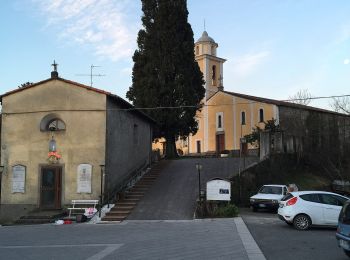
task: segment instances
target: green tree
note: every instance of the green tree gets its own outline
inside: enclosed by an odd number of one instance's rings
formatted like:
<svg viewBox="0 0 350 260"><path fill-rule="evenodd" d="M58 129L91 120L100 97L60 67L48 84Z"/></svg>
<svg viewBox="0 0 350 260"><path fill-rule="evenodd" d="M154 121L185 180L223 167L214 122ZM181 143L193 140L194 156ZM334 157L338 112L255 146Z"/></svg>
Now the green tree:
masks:
<svg viewBox="0 0 350 260"><path fill-rule="evenodd" d="M198 129L198 125L195 119L196 112L199 108L205 93L203 76L194 57L194 47L193 32L188 21L187 0L142 0L142 9L144 14L142 18L143 28L139 31L137 40L138 48L135 52L133 58L134 64L133 68L132 85L127 93L127 97L137 108L149 108L144 111L157 121L160 130L156 137L166 137L166 158L172 158L177 156L175 141L178 136L185 136L196 133Z"/></svg>
<svg viewBox="0 0 350 260"><path fill-rule="evenodd" d="M253 131L249 134L244 136L246 139L247 143L249 143L254 146L257 147L259 146L260 138L260 132L265 130L269 130L272 133L276 133L274 132L280 131L280 125L278 124L276 119L272 118L271 120L267 120L267 122L264 122L264 128L259 128L261 127L257 126L251 130Z"/></svg>

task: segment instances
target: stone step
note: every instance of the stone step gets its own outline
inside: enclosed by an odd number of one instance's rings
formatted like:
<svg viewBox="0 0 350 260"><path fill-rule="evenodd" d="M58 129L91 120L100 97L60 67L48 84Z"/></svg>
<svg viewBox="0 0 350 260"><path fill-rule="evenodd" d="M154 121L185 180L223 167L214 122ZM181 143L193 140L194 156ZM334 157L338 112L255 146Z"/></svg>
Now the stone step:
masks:
<svg viewBox="0 0 350 260"><path fill-rule="evenodd" d="M135 207L133 206L117 206L113 207L110 211L110 212L122 210L120 211L130 211Z"/></svg>
<svg viewBox="0 0 350 260"><path fill-rule="evenodd" d="M102 218L102 221L122 221L128 216L106 216Z"/></svg>
<svg viewBox="0 0 350 260"><path fill-rule="evenodd" d="M145 195L143 194L135 194L132 192L131 192L125 195L126 200L127 199L129 199L136 198L134 199L139 198L140 199L141 198Z"/></svg>
<svg viewBox="0 0 350 260"><path fill-rule="evenodd" d="M31 219L28 218L24 219L20 219L15 221L15 224L25 225L42 224L53 223L56 221L53 219Z"/></svg>
<svg viewBox="0 0 350 260"><path fill-rule="evenodd" d="M111 211L107 213L106 212L106 216L125 216L129 215L131 211Z"/></svg>
<svg viewBox="0 0 350 260"><path fill-rule="evenodd" d="M130 189L130 191L126 193L126 195L130 194L135 195L143 195L141 196L145 195L145 192L139 191L131 191Z"/></svg>
<svg viewBox="0 0 350 260"><path fill-rule="evenodd" d="M124 198L123 200L117 201L115 204L115 206L135 206L137 202L138 201L128 201L130 200L126 201Z"/></svg>

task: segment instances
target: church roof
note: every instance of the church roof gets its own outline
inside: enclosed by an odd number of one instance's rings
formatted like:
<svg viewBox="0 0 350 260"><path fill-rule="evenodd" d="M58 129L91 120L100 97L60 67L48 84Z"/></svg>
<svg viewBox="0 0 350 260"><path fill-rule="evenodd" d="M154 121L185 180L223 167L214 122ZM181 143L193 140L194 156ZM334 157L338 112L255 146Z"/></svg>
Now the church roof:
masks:
<svg viewBox="0 0 350 260"><path fill-rule="evenodd" d="M2 102L3 97L5 97L11 95L15 93L29 89L54 80L58 80L69 84L89 90L98 93L103 94L109 97L116 102L123 108L128 109L130 109L141 116L150 121L153 123L155 123L154 119L153 119L141 111L133 108L136 108L131 104L122 98L117 95L111 93L107 91L92 87L73 81L58 77L56 78L51 78L28 85L24 87L18 88L14 90L7 92L2 95L0 95L0 102Z"/></svg>
<svg viewBox="0 0 350 260"><path fill-rule="evenodd" d="M210 37L209 36L208 34L205 30L202 34L202 35L198 40L197 42L210 42L215 43L214 39Z"/></svg>
<svg viewBox="0 0 350 260"><path fill-rule="evenodd" d="M258 102L271 104L279 106L290 107L300 109L308 110L332 114L343 116L350 117L350 115L349 115L328 110L309 106L305 105L298 104L285 101L276 100L267 98L253 96L244 94L226 91L217 91L210 99L218 93L220 92L234 96Z"/></svg>

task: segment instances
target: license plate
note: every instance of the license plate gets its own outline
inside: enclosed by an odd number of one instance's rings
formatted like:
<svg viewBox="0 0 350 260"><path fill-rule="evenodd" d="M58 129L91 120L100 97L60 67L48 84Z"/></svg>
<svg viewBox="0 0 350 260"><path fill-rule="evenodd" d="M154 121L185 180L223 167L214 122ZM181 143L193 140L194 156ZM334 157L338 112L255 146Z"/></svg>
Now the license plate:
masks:
<svg viewBox="0 0 350 260"><path fill-rule="evenodd" d="M259 207L266 207L266 205L264 204L259 204Z"/></svg>
<svg viewBox="0 0 350 260"><path fill-rule="evenodd" d="M348 242L344 240L340 239L339 242L339 246L343 248L343 249L350 250L350 247Z"/></svg>

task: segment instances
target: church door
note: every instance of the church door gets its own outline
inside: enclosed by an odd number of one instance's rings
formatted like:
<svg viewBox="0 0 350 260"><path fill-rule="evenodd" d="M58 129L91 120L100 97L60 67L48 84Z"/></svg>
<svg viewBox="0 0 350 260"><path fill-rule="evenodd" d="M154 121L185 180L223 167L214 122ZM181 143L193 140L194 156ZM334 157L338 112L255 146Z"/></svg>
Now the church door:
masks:
<svg viewBox="0 0 350 260"><path fill-rule="evenodd" d="M216 150L217 154L219 154L223 151L225 150L225 134L217 134L216 137Z"/></svg>
<svg viewBox="0 0 350 260"><path fill-rule="evenodd" d="M62 167L60 166L45 166L41 168L41 177L40 200L40 208L45 209L61 209L61 201Z"/></svg>

